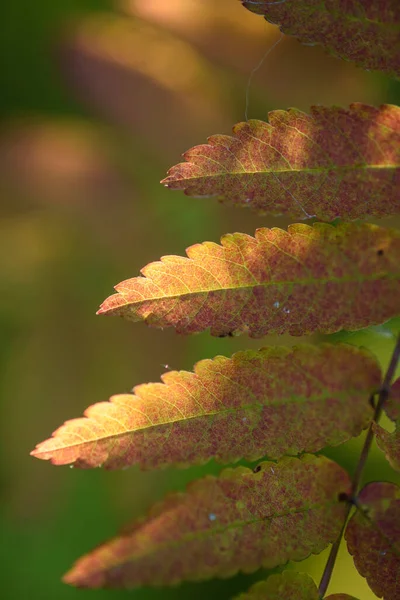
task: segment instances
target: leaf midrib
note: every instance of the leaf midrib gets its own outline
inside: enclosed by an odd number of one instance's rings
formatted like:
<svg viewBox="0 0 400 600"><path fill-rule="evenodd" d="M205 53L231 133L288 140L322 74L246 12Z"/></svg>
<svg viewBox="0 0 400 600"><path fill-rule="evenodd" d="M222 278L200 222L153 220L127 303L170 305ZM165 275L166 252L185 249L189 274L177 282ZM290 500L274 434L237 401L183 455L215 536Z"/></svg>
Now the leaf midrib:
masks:
<svg viewBox="0 0 400 600"><path fill-rule="evenodd" d="M255 170L235 171L225 170L218 173L212 173L193 176L174 177L173 182L180 181L186 181L210 179L223 177L236 176L241 176L261 174L270 175L268 174L295 173L312 173L323 173L331 171L342 172L370 169L391 169L395 170L399 168L399 164L395 163L386 165L372 164L358 164L346 166L340 166L332 165L324 167L304 168L290 168L262 170L261 169ZM189 161L189 163L197 167L196 163Z"/></svg>
<svg viewBox="0 0 400 600"><path fill-rule="evenodd" d="M228 286L216 288L202 289L176 294L151 297L135 301L126 300L125 305L121 305L107 309L103 312L112 312L128 306L138 305L170 299L180 299L194 295L207 294L211 292L222 292L234 290L236 291L251 289L258 287L305 285L309 286L314 285L325 285L329 283L339 284L348 283L364 283L370 281L378 281L388 279L395 279L400 278L400 272L398 273L388 273L367 275L360 277L337 277L314 279L302 279L291 281L284 280L274 281L255 282L251 284L240 286ZM123 298L128 295L135 292L135 290L129 291L121 291L117 290L117 294ZM246 269L246 265L237 263L238 267ZM142 277L151 281L151 277ZM293 257L294 261L297 258Z"/></svg>
<svg viewBox="0 0 400 600"><path fill-rule="evenodd" d="M164 542L146 549L139 555L127 557L123 562L116 562L106 567L106 571L116 566L123 567L154 553L164 548L169 548L173 549L193 540L201 540L210 536L219 535L231 530L240 529L253 524L268 521L277 520L295 514L308 513L320 509L328 508L332 505L338 505L337 493L334 498L325 502L319 502L303 508L298 508L290 509L285 512L248 520L244 521L238 521L231 523L224 527L208 529L194 532L190 532L183 536L178 540ZM328 540L325 545L329 544ZM117 543L119 538L116 538Z"/></svg>
<svg viewBox="0 0 400 600"><path fill-rule="evenodd" d="M261 410L263 407L280 406L290 404L302 404L316 402L320 400L322 402L328 399L340 400L342 397L346 398L360 393L360 387L355 388L346 388L346 392L326 393L312 395L308 397L299 395L277 400L273 400L267 404L254 403L243 405L237 408L224 408L218 411L204 413L186 417L181 417L173 420L155 423L133 429L127 429L118 433L110 434L58 447L50 452L54 453L61 452L68 449L104 441L108 439L115 440L126 435L133 435L142 431L146 431L167 425L173 426L176 423L180 423L190 421L196 419L204 419L218 415L235 414L255 407ZM91 420L90 416L81 418L85 419ZM48 453L50 450L44 450L43 453ZM110 453L109 451L107 458L104 462L108 460ZM131 399L135 399L134 394Z"/></svg>

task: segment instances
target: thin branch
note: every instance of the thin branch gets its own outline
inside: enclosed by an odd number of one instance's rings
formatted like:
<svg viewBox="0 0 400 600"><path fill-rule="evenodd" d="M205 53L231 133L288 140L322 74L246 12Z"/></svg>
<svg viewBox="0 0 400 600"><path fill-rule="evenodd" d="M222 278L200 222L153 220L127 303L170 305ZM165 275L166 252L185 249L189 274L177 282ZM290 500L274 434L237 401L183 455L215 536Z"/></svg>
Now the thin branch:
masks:
<svg viewBox="0 0 400 600"><path fill-rule="evenodd" d="M343 526L337 539L332 546L321 580L319 588L319 592L320 598L323 598L327 590L333 571L340 545L347 523L350 513L359 489L363 472L371 447L374 436L373 428L373 424L379 421L384 405L389 395L390 387L395 374L396 369L400 359L400 335L399 335L387 370L383 381L379 391L378 401L376 405L375 412L366 437L352 481L351 492L351 496L348 500L348 505L345 516Z"/></svg>

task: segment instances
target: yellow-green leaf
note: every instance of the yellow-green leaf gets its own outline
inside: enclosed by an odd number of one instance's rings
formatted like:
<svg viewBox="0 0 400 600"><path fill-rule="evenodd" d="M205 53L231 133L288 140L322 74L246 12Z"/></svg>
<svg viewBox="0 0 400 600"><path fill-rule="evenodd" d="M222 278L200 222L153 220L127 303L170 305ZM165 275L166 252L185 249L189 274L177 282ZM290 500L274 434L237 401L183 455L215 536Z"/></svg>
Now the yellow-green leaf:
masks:
<svg viewBox="0 0 400 600"><path fill-rule="evenodd" d="M374 357L366 351L345 344L316 346L302 346L292 349L280 347L237 353L229 359L221 356L197 363L194 373L170 371L162 376L163 384L155 383L136 386L134 393L114 396L107 402L96 404L87 409L85 417L68 421L54 433L53 437L39 444L32 455L59 465L71 463L78 467L89 468L100 466L112 469L138 464L143 468L203 463L213 458L222 463L233 462L241 458L256 460L264 456L274 459L303 452L315 452L328 445L337 445L360 433L373 416L368 398L379 385L381 377L379 365Z"/></svg>
<svg viewBox="0 0 400 600"><path fill-rule="evenodd" d="M381 323L400 314L400 231L362 223L341 224L335 227L317 222L312 227L302 224L291 225L287 232L277 228L257 230L255 238L239 233L223 236L220 245L209 242L194 245L187 250L188 257L164 256L160 262L151 263L141 271L143 276L127 280L116 286L117 292L103 303L98 313L121 316L133 321L143 320L152 327L175 327L179 333L196 333L210 328L212 335L223 336L248 332L251 337L260 337L269 333L289 333L293 335L302 335L314 332L332 333L341 329L354 330Z"/></svg>

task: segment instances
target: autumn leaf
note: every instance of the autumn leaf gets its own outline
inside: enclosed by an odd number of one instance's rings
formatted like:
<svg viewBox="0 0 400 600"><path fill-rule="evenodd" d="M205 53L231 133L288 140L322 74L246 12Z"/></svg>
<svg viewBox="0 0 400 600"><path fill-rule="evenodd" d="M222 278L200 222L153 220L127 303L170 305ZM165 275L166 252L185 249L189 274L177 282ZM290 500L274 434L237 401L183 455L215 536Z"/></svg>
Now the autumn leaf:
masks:
<svg viewBox="0 0 400 600"><path fill-rule="evenodd" d="M269 113L269 123L254 119L234 126L234 136L215 135L209 138L207 145L196 146L184 154L185 162L172 167L163 182L168 188L183 190L190 196L216 196L232 205L247 207L260 213L285 214L302 219L312 216L327 221L340 217L351 219L372 215L378 217L398 213L400 208L400 153L400 107L385 104L380 109L358 103L348 108L313 106L309 115L296 109L278 110Z"/></svg>
<svg viewBox="0 0 400 600"><path fill-rule="evenodd" d="M387 415L391 420L396 421L400 419L400 376L393 384L391 387L388 399L385 401L384 409Z"/></svg>
<svg viewBox="0 0 400 600"><path fill-rule="evenodd" d="M233 462L243 458L257 460L264 456L274 459L303 452L315 452L328 445L337 445L360 433L372 416L368 398L380 383L380 369L374 357L365 351L349 345L323 345L317 346L302 346L292 349L282 347L240 352L229 359L221 356L197 363L194 373L170 371L162 376L163 384L156 383L137 386L132 394L114 395L109 401L91 406L85 413L86 417L68 421L54 433L52 438L38 445L32 454L38 458L50 460L57 465L72 463L79 467L90 468L101 466L111 469L124 467L137 463L143 468L163 467L171 464L185 466L195 463L203 463L213 458L222 463Z"/></svg>
<svg viewBox="0 0 400 600"><path fill-rule="evenodd" d="M266 581L260 581L253 585L248 591L237 596L235 600L282 600L283 598L286 600L319 600L318 590L313 580L308 574L291 571L285 571L280 574L271 575Z"/></svg>
<svg viewBox="0 0 400 600"><path fill-rule="evenodd" d="M359 502L361 506L349 521L345 535L349 551L353 556L356 568L362 576L366 578L369 585L375 594L385 600L394 600L400 596L400 489L394 483L373 482L367 485L359 495Z"/></svg>
<svg viewBox="0 0 400 600"><path fill-rule="evenodd" d="M279 26L283 33L297 37L301 42L308 45L321 44L332 54L346 60L350 60L368 70L379 70L391 76L400 77L400 3L396 0L358 0L354 2L339 0L324 2L317 0L241 0L243 5L251 11L264 16L270 22Z"/></svg>
<svg viewBox="0 0 400 600"><path fill-rule="evenodd" d="M400 425L398 422L400 418L400 378L392 385L389 397L385 405L385 411L391 420L392 419L396 424L396 428L394 432L390 433L378 424L374 423L373 426L375 432L378 445L385 454L392 467L398 471L400 471Z"/></svg>
<svg viewBox="0 0 400 600"><path fill-rule="evenodd" d="M247 591L237 596L235 600L319 600L320 596L316 585L311 577L306 574L293 571L285 571L281 573L272 575L265 581L260 581L255 584ZM356 600L355 598L346 594L336 594L328 596L325 600Z"/></svg>
<svg viewBox="0 0 400 600"><path fill-rule="evenodd" d="M381 323L400 314L400 231L363 223L341 224L336 227L318 222L311 227L303 224L290 225L288 230L262 228L256 231L255 238L239 233L223 236L220 246L209 241L187 248L187 258L165 255L160 262L149 263L142 271L143 276L124 281L116 286L117 293L105 300L97 314L119 315L133 321L143 320L150 326L162 328L173 325L179 333L188 334L210 329L212 335L223 336L248 332L251 337L259 337L271 333L302 335L314 332L332 333L341 329L354 330Z"/></svg>
<svg viewBox="0 0 400 600"><path fill-rule="evenodd" d="M302 560L312 553L318 553L337 537L347 506L337 498L339 493L348 493L350 484L348 474L337 464L324 457L304 455L300 459L287 457L277 464L269 462L262 463L254 472L244 467L224 470L218 478L208 476L191 484L186 492L171 495L153 509L146 518L136 523L127 531L80 559L64 578L65 582L79 587L108 588L174 584L183 580L201 580L210 578L231 576L238 571L251 572L262 566L272 568L289 560Z"/></svg>

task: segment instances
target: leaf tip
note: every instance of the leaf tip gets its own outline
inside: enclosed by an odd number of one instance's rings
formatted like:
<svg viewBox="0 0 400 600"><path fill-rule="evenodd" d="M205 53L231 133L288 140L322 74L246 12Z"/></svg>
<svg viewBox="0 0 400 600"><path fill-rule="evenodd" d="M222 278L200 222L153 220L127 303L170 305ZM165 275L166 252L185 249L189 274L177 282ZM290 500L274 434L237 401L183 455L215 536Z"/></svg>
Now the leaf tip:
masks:
<svg viewBox="0 0 400 600"><path fill-rule="evenodd" d="M68 585L78 588L86 588L97 589L105 586L104 577L101 571L88 569L88 557L86 556L78 560L65 575L62 576L62 582Z"/></svg>
<svg viewBox="0 0 400 600"><path fill-rule="evenodd" d="M104 301L100 306L95 315L111 314L115 314L118 308L125 305L126 302L121 293L117 293L107 297Z"/></svg>
<svg viewBox="0 0 400 600"><path fill-rule="evenodd" d="M78 573L76 571L75 567L72 567L62 578L62 582L68 585L75 587L84 587Z"/></svg>
<svg viewBox="0 0 400 600"><path fill-rule="evenodd" d="M47 440L36 445L36 447L30 452L30 456L32 456L40 460L47 460L51 459L51 452L49 452L47 447L48 443L53 439L51 437L50 440Z"/></svg>
<svg viewBox="0 0 400 600"><path fill-rule="evenodd" d="M36 458L44 460L48 458L47 456L44 456L43 451L43 444L44 446L45 442L39 442L35 447L30 453L30 456L32 456Z"/></svg>

